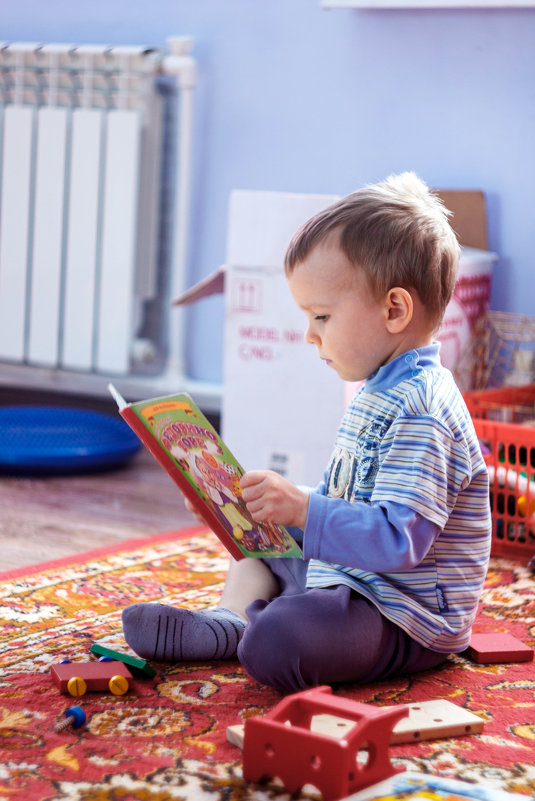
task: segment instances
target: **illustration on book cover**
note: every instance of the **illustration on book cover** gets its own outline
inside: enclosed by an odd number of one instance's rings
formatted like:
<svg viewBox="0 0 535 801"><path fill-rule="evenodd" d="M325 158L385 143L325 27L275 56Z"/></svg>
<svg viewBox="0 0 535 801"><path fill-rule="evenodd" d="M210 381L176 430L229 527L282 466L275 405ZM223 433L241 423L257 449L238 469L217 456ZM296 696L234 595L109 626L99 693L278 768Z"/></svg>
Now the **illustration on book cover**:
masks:
<svg viewBox="0 0 535 801"><path fill-rule="evenodd" d="M244 471L208 421L189 396L184 394L155 400L131 404L131 408L145 425L195 491L217 516L222 525L245 555L267 556L271 555L300 556L301 551L289 533L283 527L273 524L255 522L249 513L241 495L240 479Z"/></svg>

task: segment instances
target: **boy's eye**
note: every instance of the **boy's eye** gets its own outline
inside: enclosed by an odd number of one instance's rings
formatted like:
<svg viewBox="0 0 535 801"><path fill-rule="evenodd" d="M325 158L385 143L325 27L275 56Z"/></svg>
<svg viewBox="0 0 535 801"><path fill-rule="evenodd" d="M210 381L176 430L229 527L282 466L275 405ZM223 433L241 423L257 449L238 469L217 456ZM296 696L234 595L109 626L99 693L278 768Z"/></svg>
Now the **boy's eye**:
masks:
<svg viewBox="0 0 535 801"><path fill-rule="evenodd" d="M326 321L329 317L329 315L316 315L314 319L317 321Z"/></svg>

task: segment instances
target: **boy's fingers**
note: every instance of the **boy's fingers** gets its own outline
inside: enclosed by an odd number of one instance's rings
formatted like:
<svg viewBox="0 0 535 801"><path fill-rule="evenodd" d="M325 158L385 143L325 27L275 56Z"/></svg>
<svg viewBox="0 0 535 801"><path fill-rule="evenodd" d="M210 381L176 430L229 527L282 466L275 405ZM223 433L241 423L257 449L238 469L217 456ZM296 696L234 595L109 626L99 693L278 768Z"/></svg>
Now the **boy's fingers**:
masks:
<svg viewBox="0 0 535 801"><path fill-rule="evenodd" d="M254 470L246 473L242 476L240 480L240 484L242 488L246 487L250 487L260 483L263 479L265 475L264 471Z"/></svg>
<svg viewBox="0 0 535 801"><path fill-rule="evenodd" d="M262 497L266 490L265 476L265 472L261 471L251 471L243 476L240 482L242 492L242 496L246 503L253 501Z"/></svg>
<svg viewBox="0 0 535 801"><path fill-rule="evenodd" d="M263 494L260 488L256 484L254 487L250 487L242 488L242 496L244 501L248 504L252 503L261 498Z"/></svg>

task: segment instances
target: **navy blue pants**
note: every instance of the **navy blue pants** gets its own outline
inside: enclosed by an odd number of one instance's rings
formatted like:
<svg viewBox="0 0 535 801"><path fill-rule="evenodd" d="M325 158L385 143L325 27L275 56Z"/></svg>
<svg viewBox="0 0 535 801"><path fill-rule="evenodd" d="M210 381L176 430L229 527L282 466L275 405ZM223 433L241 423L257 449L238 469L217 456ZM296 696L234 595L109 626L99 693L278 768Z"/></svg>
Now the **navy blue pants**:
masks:
<svg viewBox="0 0 535 801"><path fill-rule="evenodd" d="M313 686L343 683L365 683L413 673L436 667L446 660L447 655L423 647L400 628L383 616L373 604L345 585L322 588L305 589L307 563L302 560L284 559L264 560L279 581L281 593L269 602L261 600L254 601L247 609L249 621L238 648L238 658L249 674L259 682L285 692L297 692Z"/></svg>

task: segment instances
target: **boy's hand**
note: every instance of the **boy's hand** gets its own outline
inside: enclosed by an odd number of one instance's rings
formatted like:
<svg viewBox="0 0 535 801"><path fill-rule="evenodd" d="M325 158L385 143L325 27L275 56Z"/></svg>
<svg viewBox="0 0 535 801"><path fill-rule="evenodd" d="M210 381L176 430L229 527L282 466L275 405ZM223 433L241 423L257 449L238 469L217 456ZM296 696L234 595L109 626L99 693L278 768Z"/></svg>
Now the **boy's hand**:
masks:
<svg viewBox="0 0 535 801"><path fill-rule="evenodd" d="M305 528L308 510L309 496L304 492L275 472L271 471L250 471L241 478L242 495L248 510L255 521L274 523L285 526L295 526L301 529Z"/></svg>

